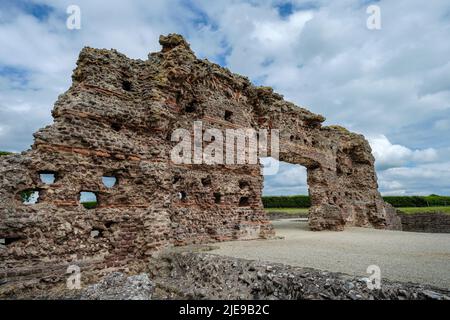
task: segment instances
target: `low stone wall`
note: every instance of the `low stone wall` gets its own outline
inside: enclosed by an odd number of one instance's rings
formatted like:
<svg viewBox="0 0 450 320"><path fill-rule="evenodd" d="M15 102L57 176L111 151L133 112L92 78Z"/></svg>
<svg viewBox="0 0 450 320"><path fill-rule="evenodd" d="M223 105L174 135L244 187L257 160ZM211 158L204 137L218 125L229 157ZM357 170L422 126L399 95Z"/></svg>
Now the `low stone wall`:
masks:
<svg viewBox="0 0 450 320"><path fill-rule="evenodd" d="M382 279L381 288L370 290L367 285L367 278L360 278L344 274L286 265L260 262L221 256L206 253L186 252L171 252L164 255L159 262L158 269L150 272L156 287L154 298L161 299L217 299L221 300L234 299L275 299L288 300L292 299L337 300L393 300L450 299L450 291L419 284L407 283Z"/></svg>
<svg viewBox="0 0 450 320"><path fill-rule="evenodd" d="M145 273L129 277L118 272L108 273L102 280L83 279L82 290L68 290L64 282L50 289L35 287L10 293L1 297L5 299L67 299L71 300L88 299L216 299L222 300L237 299L250 300L254 299L271 300L311 299L316 300L421 300L427 299L450 300L450 290L425 285L381 279L381 289L370 290L367 285L368 279L345 274L273 263L262 262L215 255L201 252L212 248L200 246L191 248L187 252L182 249L171 249L154 258Z"/></svg>
<svg viewBox="0 0 450 320"><path fill-rule="evenodd" d="M402 224L402 230L405 231L417 232L438 233L450 233L450 215L441 213L420 213L416 214L399 214Z"/></svg>

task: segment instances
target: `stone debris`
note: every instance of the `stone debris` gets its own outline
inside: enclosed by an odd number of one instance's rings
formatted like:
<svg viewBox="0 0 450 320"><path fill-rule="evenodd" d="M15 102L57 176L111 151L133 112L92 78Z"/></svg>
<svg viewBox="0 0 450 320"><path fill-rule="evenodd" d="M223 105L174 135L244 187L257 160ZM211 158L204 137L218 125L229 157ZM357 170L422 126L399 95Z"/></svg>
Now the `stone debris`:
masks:
<svg viewBox="0 0 450 320"><path fill-rule="evenodd" d="M85 289L81 295L81 300L151 300L154 289L154 286L146 273L128 277L123 274L118 272L107 274L99 283L92 285Z"/></svg>
<svg viewBox="0 0 450 320"><path fill-rule="evenodd" d="M418 284L393 281L382 279L380 289L368 289L366 278L360 278L340 273L321 271L316 269L296 267L280 264L270 264L262 262L220 256L204 253L186 252L165 254L166 268L170 270L170 276L162 271L154 277L155 284L158 288L157 293L158 298L199 299L241 299L284 300L288 299L343 300L450 300L450 290L446 290Z"/></svg>

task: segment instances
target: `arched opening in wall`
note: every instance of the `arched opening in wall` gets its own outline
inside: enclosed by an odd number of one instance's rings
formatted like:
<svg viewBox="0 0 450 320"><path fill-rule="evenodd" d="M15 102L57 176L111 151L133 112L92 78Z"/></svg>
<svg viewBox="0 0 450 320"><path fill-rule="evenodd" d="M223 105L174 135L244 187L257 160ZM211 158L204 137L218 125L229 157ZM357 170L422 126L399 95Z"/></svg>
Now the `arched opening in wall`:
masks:
<svg viewBox="0 0 450 320"><path fill-rule="evenodd" d="M264 184L262 196L263 205L270 218L307 218L311 204L309 197L309 189L307 181L307 168L301 165L276 160L272 158L261 158L260 160L263 166Z"/></svg>
<svg viewBox="0 0 450 320"><path fill-rule="evenodd" d="M97 195L93 192L87 191L81 191L79 196L79 200L83 207L87 209L93 209L97 207L98 205Z"/></svg>

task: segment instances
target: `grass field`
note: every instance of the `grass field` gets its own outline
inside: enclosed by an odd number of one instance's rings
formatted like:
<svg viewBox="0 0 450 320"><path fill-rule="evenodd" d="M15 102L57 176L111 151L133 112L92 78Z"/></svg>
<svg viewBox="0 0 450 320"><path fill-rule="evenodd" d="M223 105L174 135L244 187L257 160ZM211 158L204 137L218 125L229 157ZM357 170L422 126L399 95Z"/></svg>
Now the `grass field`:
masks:
<svg viewBox="0 0 450 320"><path fill-rule="evenodd" d="M443 213L450 214L450 206L443 207L418 207L396 208L404 213L408 214L423 213L431 213L438 212ZM278 213L290 215L307 215L309 208L267 208L264 210L270 214L274 214Z"/></svg>
<svg viewBox="0 0 450 320"><path fill-rule="evenodd" d="M264 210L270 214L277 213L290 214L295 215L299 214L306 215L308 214L308 208L267 208Z"/></svg>
<svg viewBox="0 0 450 320"><path fill-rule="evenodd" d="M93 201L87 201L85 202L81 202L82 205L87 209L92 209L96 207L97 207L97 202Z"/></svg>

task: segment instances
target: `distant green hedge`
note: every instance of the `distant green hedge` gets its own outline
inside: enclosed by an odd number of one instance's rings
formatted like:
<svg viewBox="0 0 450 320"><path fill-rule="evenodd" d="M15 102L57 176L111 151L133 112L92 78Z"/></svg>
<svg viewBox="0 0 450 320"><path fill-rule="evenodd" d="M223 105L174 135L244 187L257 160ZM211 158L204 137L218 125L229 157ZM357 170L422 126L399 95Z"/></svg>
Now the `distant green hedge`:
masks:
<svg viewBox="0 0 450 320"><path fill-rule="evenodd" d="M428 196L387 196L382 198L395 207L417 207L440 206L450 206L450 196L445 196L432 195ZM307 208L311 205L309 197L310 196L299 195L295 196L266 196L262 197L263 204L265 208Z"/></svg>
<svg viewBox="0 0 450 320"><path fill-rule="evenodd" d="M262 197L263 204L265 208L307 208L311 206L309 196L299 195L295 196L266 196Z"/></svg>
<svg viewBox="0 0 450 320"><path fill-rule="evenodd" d="M382 198L389 203L395 207L417 207L440 206L450 206L450 196L445 196L432 195L428 196L387 196Z"/></svg>

